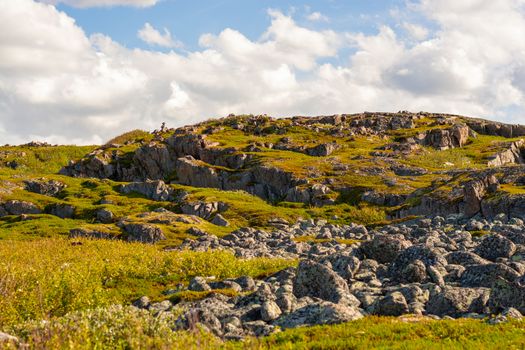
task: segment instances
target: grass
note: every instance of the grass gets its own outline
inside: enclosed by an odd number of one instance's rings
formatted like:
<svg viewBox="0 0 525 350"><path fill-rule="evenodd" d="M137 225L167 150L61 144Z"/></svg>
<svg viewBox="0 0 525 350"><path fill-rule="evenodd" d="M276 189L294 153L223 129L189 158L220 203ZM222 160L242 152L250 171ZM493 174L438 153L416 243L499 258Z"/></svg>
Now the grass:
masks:
<svg viewBox="0 0 525 350"><path fill-rule="evenodd" d="M226 346L226 348L263 349L426 349L520 349L525 347L525 340L523 336L525 329L525 321L515 321L498 325L490 325L483 321L466 319L458 320L403 322L398 319L390 318L367 317L360 320L344 324L329 326L322 326L289 330L258 340L253 340L247 343Z"/></svg>
<svg viewBox="0 0 525 350"><path fill-rule="evenodd" d="M239 260L230 253L222 251L210 252L168 252L159 250L157 246L100 240L80 240L81 245L72 245L70 241L65 239L40 239L32 241L0 241L0 311L0 329L5 329L25 321L45 319L64 315L70 312L129 302L135 298L145 295L153 297L160 295L161 291L197 276L214 276L219 280L246 275L257 277L268 275L297 263L292 260L260 258L249 260Z"/></svg>
<svg viewBox="0 0 525 350"><path fill-rule="evenodd" d="M512 321L492 326L482 320L467 319L435 321L415 318L408 321L396 318L370 317L348 323L338 325L307 327L287 330L270 336L258 339L252 338L242 342L224 342L196 328L193 332L178 332L171 329L175 318L168 316L156 318L146 311L129 307L111 306L110 307L71 313L64 317L56 318L48 322L28 322L13 330L33 348L90 349L227 349L393 349L522 349L525 345L523 334L525 330L525 321Z"/></svg>

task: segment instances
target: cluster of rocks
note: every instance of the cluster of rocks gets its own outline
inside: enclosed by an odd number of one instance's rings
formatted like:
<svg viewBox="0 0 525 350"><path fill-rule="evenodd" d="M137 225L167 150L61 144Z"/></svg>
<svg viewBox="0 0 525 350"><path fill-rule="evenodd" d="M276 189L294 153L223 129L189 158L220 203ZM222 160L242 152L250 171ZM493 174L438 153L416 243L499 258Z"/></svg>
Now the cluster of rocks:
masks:
<svg viewBox="0 0 525 350"><path fill-rule="evenodd" d="M301 220L293 225L279 224L281 228L270 232L248 227L237 230L221 238L193 229L192 233L199 236L195 239L186 239L180 246L174 249L181 250L203 251L219 249L231 251L239 258L270 257L275 258L291 258L310 257L333 254L347 249L347 244L340 243L341 239L351 243L369 239L370 235L365 227L361 225L337 225L329 224L323 220ZM323 243L312 244L300 239L302 237L310 237L312 242L321 241Z"/></svg>
<svg viewBox="0 0 525 350"><path fill-rule="evenodd" d="M369 232L362 226L338 226L302 221L286 230L280 229L271 233L245 229L234 232L226 239L212 241L205 239L183 245L188 249L232 249L240 257L265 256L302 258L297 268L288 268L262 280L254 281L248 277L217 282L201 277L194 278L186 288L191 291L208 291L213 292L202 300L175 304L168 301L152 304L144 297L134 305L158 312L183 311L176 326L186 329L202 324L215 334L228 339L238 339L248 335L265 335L280 329L309 325L347 322L368 315L398 316L412 314L438 319L468 317L500 322L510 318L521 318L525 310L525 224L520 218L509 219L503 214L491 222L481 219L463 220L455 216L420 219L402 224L385 226ZM294 245L289 237L300 233L309 234L315 232L320 236L360 238L362 243L346 244L304 243L310 247L301 250L302 245ZM240 293L233 297L220 292L222 288Z"/></svg>

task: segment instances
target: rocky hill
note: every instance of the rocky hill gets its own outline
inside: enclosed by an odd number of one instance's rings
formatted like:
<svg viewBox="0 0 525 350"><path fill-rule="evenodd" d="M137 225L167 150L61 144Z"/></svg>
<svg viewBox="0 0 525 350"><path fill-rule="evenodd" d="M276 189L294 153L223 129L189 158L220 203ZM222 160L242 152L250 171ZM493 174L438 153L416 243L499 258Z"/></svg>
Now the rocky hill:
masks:
<svg viewBox="0 0 525 350"><path fill-rule="evenodd" d="M229 274L229 278L214 279L204 274L166 272L147 281L148 290L131 283L133 292L126 291L126 303L154 317L173 317L173 331L193 329L198 322L220 339L237 340L252 336L265 336L282 329L346 322L373 315L390 316L415 315L434 319L467 317L502 322L525 313L525 140L525 127L445 114L397 112L273 119L267 116L230 116L176 129L162 128L153 132L134 131L117 137L101 147L52 146L38 143L0 148L0 241L67 237L72 246L82 246L91 242L136 242L156 245L166 258L187 252L230 252L237 260L277 262L278 269L254 276ZM100 290L126 288L104 282ZM9 322L0 318L0 326Z"/></svg>

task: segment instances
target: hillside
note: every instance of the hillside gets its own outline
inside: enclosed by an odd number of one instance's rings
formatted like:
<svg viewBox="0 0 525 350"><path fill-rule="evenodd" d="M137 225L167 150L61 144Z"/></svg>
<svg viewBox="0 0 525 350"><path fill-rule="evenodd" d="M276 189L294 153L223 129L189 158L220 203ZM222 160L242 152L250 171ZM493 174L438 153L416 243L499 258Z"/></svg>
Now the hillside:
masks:
<svg viewBox="0 0 525 350"><path fill-rule="evenodd" d="M16 342L34 347L166 348L187 346L271 348L302 342L304 347L401 347L412 341L418 348L480 347L477 338L488 344L505 340L507 346L524 347L522 314L525 308L525 127L454 115L400 112L273 119L268 116L231 116L175 129L162 128L151 133L137 130L116 137L103 146L55 146L38 143L0 147L0 311L0 330L18 336ZM319 331L334 334L332 340L313 334ZM370 338L355 336L364 330L371 333ZM133 324L133 332L120 325ZM100 322L108 324L109 329L101 329Z"/></svg>

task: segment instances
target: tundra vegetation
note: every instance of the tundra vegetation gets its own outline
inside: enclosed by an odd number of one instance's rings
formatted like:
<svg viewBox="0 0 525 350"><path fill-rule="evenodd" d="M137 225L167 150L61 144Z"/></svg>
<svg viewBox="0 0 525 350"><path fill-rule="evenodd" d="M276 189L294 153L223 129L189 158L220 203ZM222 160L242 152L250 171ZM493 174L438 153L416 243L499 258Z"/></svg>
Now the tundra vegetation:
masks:
<svg viewBox="0 0 525 350"><path fill-rule="evenodd" d="M134 130L114 138L101 146L56 146L35 142L24 145L0 147L0 347L58 348L71 349L214 348L282 349L297 348L466 348L524 348L525 275L525 127L451 115L401 112L274 119L267 116L231 116L185 127L150 131Z"/></svg>

